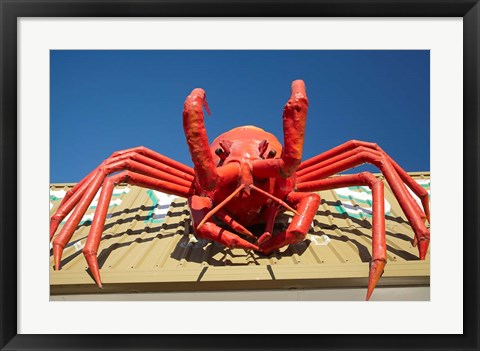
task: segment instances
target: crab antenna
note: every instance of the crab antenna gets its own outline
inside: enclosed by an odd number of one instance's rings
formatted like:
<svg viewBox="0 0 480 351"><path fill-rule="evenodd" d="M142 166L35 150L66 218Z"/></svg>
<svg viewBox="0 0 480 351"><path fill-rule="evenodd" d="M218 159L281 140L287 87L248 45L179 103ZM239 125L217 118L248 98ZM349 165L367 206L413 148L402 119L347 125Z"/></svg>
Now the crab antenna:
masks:
<svg viewBox="0 0 480 351"><path fill-rule="evenodd" d="M298 215L300 214L289 205L283 201L263 190L257 187L252 184L247 186L242 184L233 192L219 204L214 208L208 212L199 224L196 229L200 229L206 222L209 219L225 205L232 199L242 190L246 188L249 188L259 192L272 200L279 205L284 207L288 210Z"/></svg>
<svg viewBox="0 0 480 351"><path fill-rule="evenodd" d="M297 215L299 215L299 213L294 209L286 203L278 198L263 190L257 187L252 184L251 186L250 184L250 188L259 192L267 197L271 199L279 205L284 207L288 210L292 212Z"/></svg>
<svg viewBox="0 0 480 351"><path fill-rule="evenodd" d="M217 186L218 176L209 146L208 138L204 122L203 106L209 115L210 113L206 99L206 95L204 89L196 88L191 93L186 99L184 104L183 119L183 124L184 130L197 178L201 188L207 191L213 190Z"/></svg>
<svg viewBox="0 0 480 351"><path fill-rule="evenodd" d="M210 218L226 204L242 190L245 188L245 184L241 184L237 189L214 208L208 212L199 224L196 229L200 229L205 223Z"/></svg>

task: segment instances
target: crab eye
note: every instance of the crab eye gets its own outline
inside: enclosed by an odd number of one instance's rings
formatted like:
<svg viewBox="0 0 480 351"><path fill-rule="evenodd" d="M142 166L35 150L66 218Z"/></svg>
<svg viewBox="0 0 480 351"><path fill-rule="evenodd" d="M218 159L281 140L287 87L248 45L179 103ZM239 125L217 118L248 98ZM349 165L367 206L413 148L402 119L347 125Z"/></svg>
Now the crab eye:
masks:
<svg viewBox="0 0 480 351"><path fill-rule="evenodd" d="M269 151L267 157L268 158L274 158L276 155L276 151L272 149L272 150Z"/></svg>
<svg viewBox="0 0 480 351"><path fill-rule="evenodd" d="M230 154L232 146L233 143L231 141L227 140L223 140L219 142L219 144L222 149L222 150L226 155L227 157Z"/></svg>
<svg viewBox="0 0 480 351"><path fill-rule="evenodd" d="M228 154L229 153L225 152L222 148L218 148L215 150L215 154L223 161L227 158Z"/></svg>
<svg viewBox="0 0 480 351"><path fill-rule="evenodd" d="M259 156L262 158L264 158L264 154L268 147L268 139L267 141L266 139L261 141L258 148L259 152Z"/></svg>

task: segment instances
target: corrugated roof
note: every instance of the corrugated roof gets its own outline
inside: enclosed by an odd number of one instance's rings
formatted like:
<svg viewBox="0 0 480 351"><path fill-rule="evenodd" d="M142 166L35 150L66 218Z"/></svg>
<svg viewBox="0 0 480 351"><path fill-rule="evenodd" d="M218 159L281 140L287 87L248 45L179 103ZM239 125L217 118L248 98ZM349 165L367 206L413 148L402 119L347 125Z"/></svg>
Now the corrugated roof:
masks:
<svg viewBox="0 0 480 351"><path fill-rule="evenodd" d="M189 211L185 199L138 187L124 184L117 187L112 198L102 240L100 245L98 258L104 289L98 289L88 271L86 262L81 251L86 240L96 204L96 197L63 253L62 267L60 271L53 271L53 255L50 256L50 276L51 294L151 291L168 291L271 288L292 288L357 286L366 288L371 254L371 198L369 187L352 187L319 192L322 200L312 227L304 242L284 248L268 257L239 249L229 249L211 241L195 239L190 223ZM413 232L390 189L385 182L385 201L388 263L378 285L429 285L430 257L428 253L425 261L418 261L418 249L412 246ZM50 191L50 214L54 214L65 193L74 184L52 184ZM409 173L416 181L429 191L430 187L430 176L428 172ZM286 227L290 216L286 214L277 220L276 228ZM64 221L56 232L59 233Z"/></svg>

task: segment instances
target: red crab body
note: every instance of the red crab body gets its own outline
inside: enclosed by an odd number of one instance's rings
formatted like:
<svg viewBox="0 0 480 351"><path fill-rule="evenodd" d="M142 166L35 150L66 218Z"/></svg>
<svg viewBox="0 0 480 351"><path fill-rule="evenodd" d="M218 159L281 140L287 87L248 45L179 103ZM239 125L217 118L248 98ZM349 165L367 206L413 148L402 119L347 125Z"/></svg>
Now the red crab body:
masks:
<svg viewBox="0 0 480 351"><path fill-rule="evenodd" d="M204 90L197 88L186 98L183 114L184 131L194 167L189 167L144 147L140 147L116 152L69 191L51 220L50 235L51 240L60 222L72 211L71 215L53 242L55 268L60 269L62 253L95 195L102 188L88 238L83 251L95 281L101 287L97 254L112 193L116 184L124 182L188 198L195 236L209 239L231 248L241 248L268 254L282 247L304 241L320 203L318 191L356 185L369 186L372 192L372 256L367 294L368 300L386 264L386 249L383 182L367 172L336 177L331 176L364 163L371 163L381 170L399 202L415 233L414 245L418 244L420 260L425 258L430 236L425 221L429 220L429 194L420 186L376 144L353 140L302 162L302 153L308 106L304 81L298 80L292 83L292 93L283 110L284 141L282 145L275 136L255 126L246 126L235 128L219 136L209 145L205 128L203 108L210 114ZM286 210L291 211L294 215L286 230L278 233L273 232L276 215ZM265 232L253 234L246 227L265 222ZM421 199L423 210L414 200L407 187Z"/></svg>
<svg viewBox="0 0 480 351"><path fill-rule="evenodd" d="M283 200L285 195L293 190L293 177L289 177L289 188L275 189L275 178L258 179L254 177L250 178L251 168L253 161L261 159L259 145L263 142L267 141L265 150L263 150L263 155L267 155L273 150L276 154L280 155L282 150L282 146L275 136L255 126L244 126L235 128L221 135L214 140L210 147L216 165L231 165L236 164L241 170L246 169L239 174L238 180L219 188L215 189L212 199L214 203L220 203L223 201L237 189L240 184L247 184L251 182L257 187ZM233 215L238 222L246 226L265 222L266 210L268 202L263 194L254 191L246 192L241 192L225 205L225 210ZM214 153L217 150L222 149L221 145L225 145L229 141L231 141L229 155L224 159ZM248 207L244 205L248 203Z"/></svg>

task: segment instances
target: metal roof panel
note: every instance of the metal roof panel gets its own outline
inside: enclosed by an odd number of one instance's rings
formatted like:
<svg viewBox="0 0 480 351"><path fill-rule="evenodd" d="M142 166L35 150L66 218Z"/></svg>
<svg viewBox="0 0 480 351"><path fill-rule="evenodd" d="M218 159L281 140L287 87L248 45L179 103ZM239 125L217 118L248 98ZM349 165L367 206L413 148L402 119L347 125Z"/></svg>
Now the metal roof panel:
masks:
<svg viewBox="0 0 480 351"><path fill-rule="evenodd" d="M52 252L50 258L50 282L52 294L121 292L130 291L166 291L306 287L366 286L369 262L371 258L371 197L369 187L352 187L319 192L322 201L309 233L304 242L284 248L269 256L237 249L229 249L211 241L195 238L190 223L189 210L185 199L134 186L123 184L117 186L112 197L98 256L104 289L98 289L88 272L86 262L81 251L87 238L98 195L90 206L64 252L61 271L54 271ZM388 263L378 285L429 284L430 256L424 261L418 261L418 249L412 246L413 232L388 185L385 181L387 251ZM74 184L52 184L50 190L50 215L54 214L65 193ZM430 176L428 172L418 172L409 174L426 189L430 190ZM287 212L277 219L276 230L286 227L291 216ZM58 233L65 221L59 226Z"/></svg>

